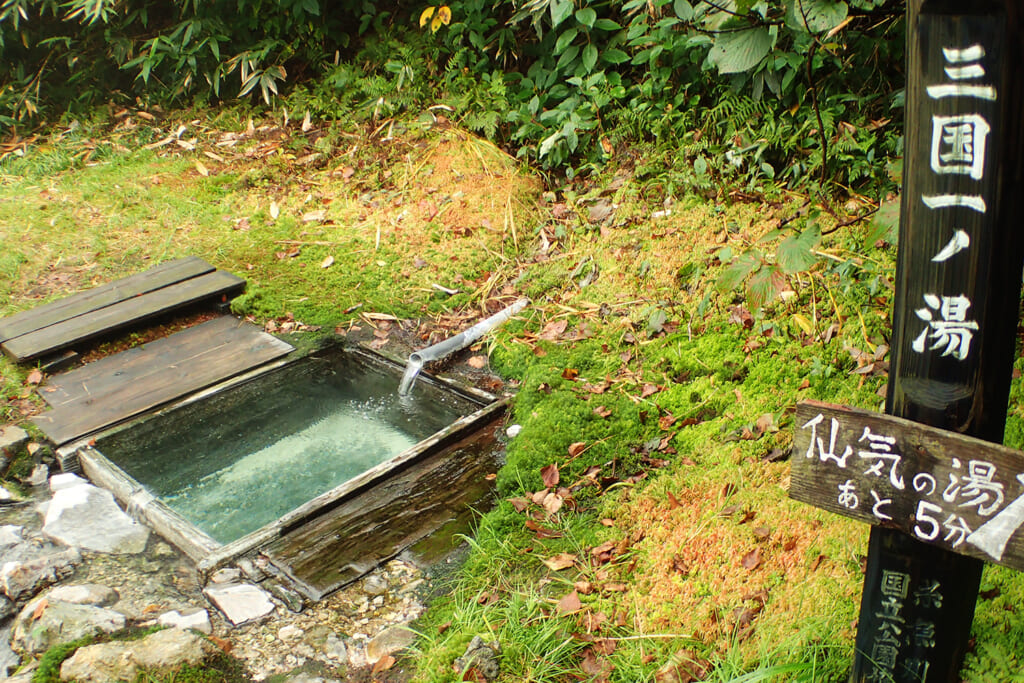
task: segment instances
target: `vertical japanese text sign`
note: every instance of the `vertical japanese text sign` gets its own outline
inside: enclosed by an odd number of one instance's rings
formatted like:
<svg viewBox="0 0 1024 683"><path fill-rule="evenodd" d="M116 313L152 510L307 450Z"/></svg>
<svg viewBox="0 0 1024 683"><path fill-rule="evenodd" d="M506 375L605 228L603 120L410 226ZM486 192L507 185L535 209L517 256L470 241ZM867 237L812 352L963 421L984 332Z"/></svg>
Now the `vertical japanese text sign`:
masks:
<svg viewBox="0 0 1024 683"><path fill-rule="evenodd" d="M1024 237L1024 106L1024 57L1020 2L909 0L907 29L908 49L904 179L892 344L893 354L886 412L900 417L996 442L1002 440L1018 319ZM920 542L903 532L872 526L852 681L956 681L966 647L983 563ZM944 509L915 510L911 524L922 529L935 520L939 535L958 524L956 501ZM963 464L965 478L978 475Z"/></svg>

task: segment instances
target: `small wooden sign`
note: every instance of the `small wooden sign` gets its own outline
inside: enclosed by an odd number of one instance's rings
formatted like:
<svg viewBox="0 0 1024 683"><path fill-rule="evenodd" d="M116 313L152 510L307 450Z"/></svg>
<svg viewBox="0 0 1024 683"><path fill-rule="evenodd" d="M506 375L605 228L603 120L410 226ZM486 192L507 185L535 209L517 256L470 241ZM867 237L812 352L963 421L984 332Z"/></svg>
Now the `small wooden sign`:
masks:
<svg viewBox="0 0 1024 683"><path fill-rule="evenodd" d="M1014 449L896 417L808 400L796 406L790 497L857 520L900 530L922 542L959 553L1024 571L1024 458L1024 454Z"/></svg>

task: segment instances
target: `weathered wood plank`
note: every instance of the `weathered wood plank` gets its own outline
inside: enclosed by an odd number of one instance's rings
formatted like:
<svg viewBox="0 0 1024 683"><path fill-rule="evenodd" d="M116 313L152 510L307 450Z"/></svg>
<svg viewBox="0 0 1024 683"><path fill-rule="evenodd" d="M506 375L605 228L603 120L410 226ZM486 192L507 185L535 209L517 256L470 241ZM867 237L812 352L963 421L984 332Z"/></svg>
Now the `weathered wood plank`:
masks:
<svg viewBox="0 0 1024 683"><path fill-rule="evenodd" d="M28 360L126 328L148 319L203 300L243 290L245 283L243 279L223 271L215 271L140 295L14 338L0 344L0 348L17 362Z"/></svg>
<svg viewBox="0 0 1024 683"><path fill-rule="evenodd" d="M888 415L810 401L797 405L790 491L790 497L870 524L899 529L923 542L965 555L1024 571L1024 454L1004 446Z"/></svg>
<svg viewBox="0 0 1024 683"><path fill-rule="evenodd" d="M0 343L8 340L99 309L127 299L214 271L214 267L202 259L194 256L164 262L143 272L102 285L22 312L0 320Z"/></svg>
<svg viewBox="0 0 1024 683"><path fill-rule="evenodd" d="M238 343L247 335L255 338L260 332L259 328L242 322L230 315L215 318L144 345L103 358L74 370L51 377L40 387L39 393L49 406L57 407L105 395L123 386L125 381L139 381L151 375L163 372L165 367L187 362L198 354L224 342Z"/></svg>
<svg viewBox="0 0 1024 683"><path fill-rule="evenodd" d="M338 506L285 533L260 550L281 570L287 574L308 597L317 600L361 576L452 521L461 513L488 500L492 494L491 485L486 476L496 471L500 449L496 437L501 425L501 418L496 418L477 432L396 472L392 476L344 501Z"/></svg>
<svg viewBox="0 0 1024 683"><path fill-rule="evenodd" d="M291 346L263 332L253 325L236 320L231 326L217 319L188 330L190 339L187 349L168 358L161 354L147 354L153 363L139 362L137 355L130 359L129 371L107 377L98 383L103 393L93 393L81 386L71 389L79 399L61 405L32 419L54 443L61 444L114 424L277 358L292 350ZM174 342L169 340L162 348L171 349Z"/></svg>

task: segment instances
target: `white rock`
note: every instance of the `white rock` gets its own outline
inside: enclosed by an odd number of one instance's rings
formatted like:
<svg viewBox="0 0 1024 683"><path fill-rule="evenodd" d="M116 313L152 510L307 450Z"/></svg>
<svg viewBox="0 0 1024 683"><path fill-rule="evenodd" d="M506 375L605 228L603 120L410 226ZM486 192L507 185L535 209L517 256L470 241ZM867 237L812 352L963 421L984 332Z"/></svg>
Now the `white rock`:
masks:
<svg viewBox="0 0 1024 683"><path fill-rule="evenodd" d="M186 664L197 665L216 647L201 637L181 629L173 628L153 633L138 641L117 641L79 648L72 657L63 662L60 673L62 680L91 681L134 680L139 669L170 670Z"/></svg>
<svg viewBox="0 0 1024 683"><path fill-rule="evenodd" d="M7 425L0 428L0 450L4 450L15 451L28 441L29 436L25 430L15 425Z"/></svg>
<svg viewBox="0 0 1024 683"><path fill-rule="evenodd" d="M76 474L72 473L61 473L50 477L48 482L51 493L54 493L60 490L65 489L84 484L90 483Z"/></svg>
<svg viewBox="0 0 1024 683"><path fill-rule="evenodd" d="M15 525L5 525L0 527L0 549L10 547L19 544L23 539L22 534L23 530L23 526Z"/></svg>
<svg viewBox="0 0 1024 683"><path fill-rule="evenodd" d="M24 481L29 485L35 487L41 486L47 483L49 472L48 467L43 464L37 464L33 469L28 478Z"/></svg>
<svg viewBox="0 0 1024 683"><path fill-rule="evenodd" d="M0 566L0 589L13 600L17 600L24 595L33 595L42 587L55 583L73 573L75 565L79 564L82 559L80 553L74 548L64 550L54 551L23 561L9 561Z"/></svg>
<svg viewBox="0 0 1024 683"><path fill-rule="evenodd" d="M88 484L81 484L56 491L46 511L43 534L69 545L98 552L133 554L144 550L149 534L148 528L134 521L119 508L110 492Z"/></svg>
<svg viewBox="0 0 1024 683"><path fill-rule="evenodd" d="M336 634L332 633L327 636L324 646L324 651L327 657L343 665L348 663L349 658L347 648L343 640L339 638Z"/></svg>
<svg viewBox="0 0 1024 683"><path fill-rule="evenodd" d="M103 632L110 633L124 628L126 620L124 615L107 608L54 601L27 605L15 620L11 644L14 649L33 654L41 653L55 645L70 642L88 635L93 635Z"/></svg>
<svg viewBox="0 0 1024 683"><path fill-rule="evenodd" d="M120 597L117 591L106 586L98 584L87 583L85 584L71 584L58 586L46 593L45 598L52 601L58 600L75 604L90 604L104 607L114 605Z"/></svg>
<svg viewBox="0 0 1024 683"><path fill-rule="evenodd" d="M212 634L212 627L207 610L203 609L199 610L190 614L184 615L177 611L170 611L160 615L159 620L160 625L168 626L187 630L190 629L199 631L206 634Z"/></svg>
<svg viewBox="0 0 1024 683"><path fill-rule="evenodd" d="M15 500L14 496L7 489L0 485L0 504L8 503L11 501Z"/></svg>
<svg viewBox="0 0 1024 683"><path fill-rule="evenodd" d="M513 424L506 429L506 433L509 438L513 438L517 436L522 430L522 426L518 424Z"/></svg>
<svg viewBox="0 0 1024 683"><path fill-rule="evenodd" d="M241 570L237 568L232 568L226 567L218 570L210 576L210 582L217 584L222 584L237 583L241 577Z"/></svg>
<svg viewBox="0 0 1024 683"><path fill-rule="evenodd" d="M383 631L366 644L366 656L368 663L373 664L384 656L405 648L415 642L416 634L407 628L400 626L394 626Z"/></svg>
<svg viewBox="0 0 1024 683"><path fill-rule="evenodd" d="M304 633L302 629L292 624L288 624L278 630L277 637L281 640L287 642L291 642L299 640Z"/></svg>
<svg viewBox="0 0 1024 683"><path fill-rule="evenodd" d="M209 600L222 612L232 624L237 625L262 617L274 611L275 606L267 592L256 586L249 584L212 585L203 591Z"/></svg>

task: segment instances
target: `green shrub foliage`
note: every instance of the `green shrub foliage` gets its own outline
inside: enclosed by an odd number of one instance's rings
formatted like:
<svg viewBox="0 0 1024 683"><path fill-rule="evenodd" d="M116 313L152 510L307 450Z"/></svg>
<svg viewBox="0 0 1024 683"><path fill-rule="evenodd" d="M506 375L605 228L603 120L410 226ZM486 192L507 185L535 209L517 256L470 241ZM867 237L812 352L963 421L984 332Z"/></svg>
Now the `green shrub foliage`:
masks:
<svg viewBox="0 0 1024 683"><path fill-rule="evenodd" d="M545 167L571 173L627 149L671 150L670 166L688 169L686 181L699 188L724 175L746 183L767 179L798 183L818 178L854 185L885 179L880 158L897 155L903 56L903 3L896 0L607 0L600 2L564 0L453 0L448 24L419 20L428 3L305 0L0 0L0 61L10 67L0 73L0 125L11 126L73 105L147 97L173 100L247 97L270 104L288 88L288 104L326 114L382 119L407 108L447 104L462 124L504 143Z"/></svg>

